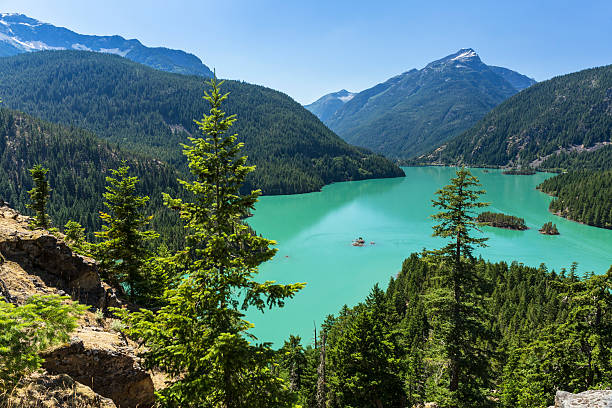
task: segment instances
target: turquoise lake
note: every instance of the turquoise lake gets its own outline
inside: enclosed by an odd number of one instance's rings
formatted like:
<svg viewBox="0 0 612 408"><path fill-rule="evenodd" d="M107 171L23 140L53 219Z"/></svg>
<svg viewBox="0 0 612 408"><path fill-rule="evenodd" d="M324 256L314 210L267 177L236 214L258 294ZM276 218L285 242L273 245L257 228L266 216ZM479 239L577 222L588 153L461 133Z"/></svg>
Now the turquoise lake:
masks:
<svg viewBox="0 0 612 408"><path fill-rule="evenodd" d="M338 183L327 186L320 192L298 195L261 197L250 223L258 233L277 242L278 253L275 258L261 266L258 280L274 280L281 283L306 282L307 286L293 299L288 300L284 308L268 310L264 313L249 311L247 318L256 325L252 332L261 341L270 341L279 347L290 334L301 335L304 344L312 343L314 323L318 327L327 315L336 313L345 304L351 306L364 299L374 284L378 282L384 290L389 280L399 271L403 260L413 252L444 246L444 240L432 237L433 220L429 216L435 212L431 205L435 191L448 184L456 169L444 167L405 167L406 178L385 179ZM488 210L523 217L530 230L516 231L484 227L481 234L489 238L488 247L478 251L486 260L511 262L515 259L531 267L546 263L549 270L567 268L576 260L580 274L590 271L605 273L612 263L612 231L588 226L563 219L548 212L549 196L536 190L537 185L552 174L538 173L532 176L502 175L500 170L471 169L486 191L483 201L491 202ZM547 221L556 222L561 236L543 236L537 229ZM353 247L350 242L360 236L366 240L366 247Z"/></svg>

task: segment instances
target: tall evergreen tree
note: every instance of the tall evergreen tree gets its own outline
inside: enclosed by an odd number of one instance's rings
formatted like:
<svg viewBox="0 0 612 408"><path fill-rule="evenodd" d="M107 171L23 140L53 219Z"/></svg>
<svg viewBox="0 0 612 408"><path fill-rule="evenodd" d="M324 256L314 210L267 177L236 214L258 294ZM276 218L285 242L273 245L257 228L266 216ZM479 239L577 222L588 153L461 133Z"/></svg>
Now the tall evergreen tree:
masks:
<svg viewBox="0 0 612 408"><path fill-rule="evenodd" d="M107 177L106 193L103 194L109 213L101 212L100 217L104 223L102 232L96 232L96 236L102 240L93 250L97 259L108 274L109 280L116 284L126 284L129 296L134 300L146 297L148 281L144 267L145 261L151 257L147 244L159 235L154 231L145 229L153 217L144 215L142 211L150 197L145 196L137 196L136 191L137 177L128 175L129 166L123 166L116 170L111 170L113 177Z"/></svg>
<svg viewBox="0 0 612 408"><path fill-rule="evenodd" d="M283 347L279 350L282 357L282 363L289 372L290 389L293 391L300 391L302 375L307 362L304 350L301 344L301 340L300 336L290 335L289 340L284 343Z"/></svg>
<svg viewBox="0 0 612 408"><path fill-rule="evenodd" d="M179 210L187 230L187 247L174 256L174 263L183 270L185 277L179 285L165 292L165 306L155 313L146 310L129 315L121 311L128 325L128 333L143 339L147 347L144 357L148 366L161 368L176 379L158 394L163 405L186 407L275 407L290 406L293 396L286 384L269 369L275 356L268 343L253 344L247 340L247 330L253 325L244 319L243 311L252 306L262 311L267 307L283 306L285 298L292 298L305 284L280 285L270 281L260 283L254 280L258 265L272 258L277 250L270 248L275 242L253 234L243 219L253 208L260 191L241 195L240 190L246 176L255 169L246 165L246 156L240 156L241 143L237 143L237 135L228 133L236 118L221 111L221 103L229 96L220 92L220 85L215 78L210 81L211 91L204 96L211 106L210 113L197 123L205 138L190 138L191 144L184 147L194 181L179 181L193 198L192 202L165 196L168 206Z"/></svg>
<svg viewBox="0 0 612 408"><path fill-rule="evenodd" d="M387 322L385 293L376 284L364 303L359 305L344 319L338 319L343 322L332 329L329 336L335 340L330 345L328 353L330 364L333 369L333 375L330 375L330 387L336 396L335 407L400 407L405 403L399 371L399 361L396 357L395 345L391 337Z"/></svg>
<svg viewBox="0 0 612 408"><path fill-rule="evenodd" d="M325 408L327 405L327 393L326 360L326 340L327 334L324 328L320 336L319 359L319 364L317 368L316 400L316 408Z"/></svg>
<svg viewBox="0 0 612 408"><path fill-rule="evenodd" d="M35 214L32 226L42 228L48 228L50 225L50 221L49 217L46 213L47 200L49 199L51 190L46 179L46 175L49 170L43 167L39 163L29 170L35 187L28 192L32 201L27 207L35 212Z"/></svg>
<svg viewBox="0 0 612 408"><path fill-rule="evenodd" d="M478 407L486 405L485 390L489 383L487 344L491 337L486 324L488 319L484 310L482 297L485 289L483 279L476 272L473 252L476 247L485 245L486 238L475 238L471 231L477 227L475 220L475 209L489 205L478 200L485 191L476 189L479 185L478 180L467 169L463 168L456 173L450 184L439 190L433 204L440 212L431 217L440 222L433 227L435 236L443 238L448 242L445 246L430 253L440 262L437 272L435 287L427 293L427 302L434 311L433 324L436 343L440 345L444 356L448 361L448 391L444 405L451 407Z"/></svg>

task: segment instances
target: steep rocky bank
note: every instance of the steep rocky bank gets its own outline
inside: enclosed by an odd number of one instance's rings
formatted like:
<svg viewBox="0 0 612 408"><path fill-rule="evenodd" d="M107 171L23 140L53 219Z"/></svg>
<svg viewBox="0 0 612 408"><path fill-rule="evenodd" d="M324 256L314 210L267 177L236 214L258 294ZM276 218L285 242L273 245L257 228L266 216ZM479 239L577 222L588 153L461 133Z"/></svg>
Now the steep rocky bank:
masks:
<svg viewBox="0 0 612 408"><path fill-rule="evenodd" d="M81 320L69 344L63 344L45 353L44 371L28 378L14 394L13 407L29 406L62 407L70 397L76 407L151 407L154 401L154 387L151 375L141 367L135 352L135 346L118 333L108 328L108 320L93 312L104 311L109 307L120 307L122 303L115 290L101 281L95 261L72 252L61 236L54 235L44 230L30 230L27 218L0 201L0 300L22 305L31 295L53 294L68 295L73 299L90 307Z"/></svg>

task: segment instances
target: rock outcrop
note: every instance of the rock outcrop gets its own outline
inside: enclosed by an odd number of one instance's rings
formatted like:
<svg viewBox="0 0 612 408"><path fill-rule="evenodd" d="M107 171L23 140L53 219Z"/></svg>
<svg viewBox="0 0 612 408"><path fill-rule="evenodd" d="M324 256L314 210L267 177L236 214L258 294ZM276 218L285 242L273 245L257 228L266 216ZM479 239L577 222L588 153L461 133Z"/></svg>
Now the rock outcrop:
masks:
<svg viewBox="0 0 612 408"><path fill-rule="evenodd" d="M8 398L7 406L11 407L30 408L52 408L75 407L108 408L117 408L114 402L97 394L88 387L75 381L69 375L53 375L43 372L34 374L25 380L12 396Z"/></svg>
<svg viewBox="0 0 612 408"><path fill-rule="evenodd" d="M612 408L612 390L591 390L576 394L563 391L557 391L555 398L555 403L554 408Z"/></svg>
<svg viewBox="0 0 612 408"><path fill-rule="evenodd" d="M92 306L98 309L105 309L111 306L120 306L116 293L112 288L101 282L95 260L73 253L63 239L44 230L32 230L28 228L29 217L23 216L0 201L0 265L0 295L8 301L19 303L35 293L70 295L75 301Z"/></svg>
<svg viewBox="0 0 612 408"><path fill-rule="evenodd" d="M111 287L101 282L96 262L92 259L74 253L64 241L61 234L54 235L44 230L33 230L28 227L29 218L10 208L0 199L0 300L22 305L30 296L48 294L69 295L74 300L92 307L84 315L70 343L59 346L45 353L43 366L49 375L37 374L19 389L19 397L26 401L17 406L27 407L26 402L61 400L66 397L66 388L83 395L77 405L45 404L32 406L68 406L110 408L151 407L154 401L154 387L151 375L142 368L134 350L134 343L130 344L115 332L106 328L103 317L93 314L94 310L104 311L109 307L118 307L125 305Z"/></svg>
<svg viewBox="0 0 612 408"><path fill-rule="evenodd" d="M130 346L115 333L106 332L94 327L85 327L78 330L70 344L64 345L44 354L45 362L42 366L51 373L64 373L81 383L88 385L97 393L112 400L120 407L135 407L144 408L152 406L154 402L154 386L150 375L140 367L139 362Z"/></svg>

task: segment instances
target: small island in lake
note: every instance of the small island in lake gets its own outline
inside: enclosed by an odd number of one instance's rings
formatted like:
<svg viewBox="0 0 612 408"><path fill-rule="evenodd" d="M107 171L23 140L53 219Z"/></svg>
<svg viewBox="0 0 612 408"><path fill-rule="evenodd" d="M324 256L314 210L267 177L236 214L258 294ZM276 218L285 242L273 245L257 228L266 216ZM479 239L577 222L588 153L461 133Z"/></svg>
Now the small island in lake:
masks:
<svg viewBox="0 0 612 408"><path fill-rule="evenodd" d="M507 175L533 175L537 172L534 169L530 168L515 168L513 169L508 169L503 171L502 174Z"/></svg>
<svg viewBox="0 0 612 408"><path fill-rule="evenodd" d="M560 234L558 230L556 225L551 222L546 222L539 231L541 234L548 235L558 235Z"/></svg>
<svg viewBox="0 0 612 408"><path fill-rule="evenodd" d="M516 230L524 230L528 229L523 218L519 218L514 216L508 215L502 213L484 212L477 216L476 221L481 224L490 226L495 227Z"/></svg>

